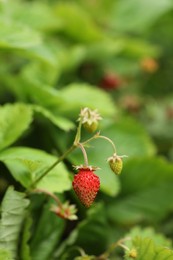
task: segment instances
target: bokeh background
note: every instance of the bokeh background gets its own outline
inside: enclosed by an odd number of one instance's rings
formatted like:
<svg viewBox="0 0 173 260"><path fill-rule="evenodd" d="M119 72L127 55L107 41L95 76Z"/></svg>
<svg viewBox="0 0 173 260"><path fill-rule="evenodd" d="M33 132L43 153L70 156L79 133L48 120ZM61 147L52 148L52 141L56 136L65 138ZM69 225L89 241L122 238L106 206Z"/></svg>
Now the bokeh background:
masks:
<svg viewBox="0 0 173 260"><path fill-rule="evenodd" d="M28 210L27 221L25 215L22 221L31 223L25 227L28 235L24 243L16 232L15 254L20 259L46 260L51 259L75 259L81 252L75 248L80 247L89 255L100 255L119 239L129 234L135 239L128 246L138 248L138 256L143 260L152 260L157 255L146 249L149 237L154 252L158 251L159 246L172 248L173 226L172 214L173 210L173 89L172 73L173 69L173 2L169 0L94 0L58 1L35 0L31 1L17 0L0 0L0 162L0 193L2 201L7 188L13 185L16 191L23 192L31 183L39 167L49 165L55 157L63 153L72 144L76 128L76 122L81 108L87 107L98 110L103 118L99 127L101 133L113 140L120 155L126 154L122 175L117 177L110 170L106 160L112 154L112 148L103 140L95 141L87 151L90 164L100 167L101 189L93 207L88 210L82 207L72 191L71 182L74 173L71 165L83 163L81 152L77 150L68 157L53 173L53 179L47 177L40 185L49 191L57 193L63 200L68 200L78 207L78 220L73 225L68 221L59 219L48 210L52 201L41 195L31 195L31 205ZM131 259L126 250L120 249L111 253L110 259ZM82 136L84 140L92 136L83 129ZM0 236L0 246L9 244ZM27 245L26 255L22 252L22 243ZM20 225L19 229L25 238L23 229ZM173 254L170 250L170 259L173 259ZM1 219L1 229L4 223Z"/></svg>

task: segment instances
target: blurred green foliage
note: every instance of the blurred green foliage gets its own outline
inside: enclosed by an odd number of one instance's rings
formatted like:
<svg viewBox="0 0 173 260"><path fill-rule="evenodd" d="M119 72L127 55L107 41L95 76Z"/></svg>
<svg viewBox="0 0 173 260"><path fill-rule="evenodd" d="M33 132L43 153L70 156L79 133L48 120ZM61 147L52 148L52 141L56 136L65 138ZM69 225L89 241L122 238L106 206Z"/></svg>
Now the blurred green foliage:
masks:
<svg viewBox="0 0 173 260"><path fill-rule="evenodd" d="M0 190L1 202L0 239L0 260L20 260L76 259L83 253L83 259L107 259L110 252L109 259L132 259L130 250L135 249L137 253L136 259L145 260L156 260L173 259L172 243L173 235L173 223L172 219L173 207L173 193L172 189L173 177L173 91L172 81L173 61L173 35L172 31L173 17L173 2L169 0L148 1L144 0L69 0L64 1L42 0L0 0L0 7L0 163ZM115 142L118 154L126 154L122 175L118 177L112 174L106 161L113 151L104 140L95 140L92 147L87 148L89 163L101 167L99 174L101 181L101 189L93 206L88 210L80 205L72 190L71 183L73 175L72 165L82 164L83 160L80 150L76 150L39 182L37 187L46 189L59 195L63 201L68 200L78 206L78 221L72 223L61 219L49 211L52 200L40 194L34 194L25 199L25 189L29 188L33 181L72 144L76 127L76 120L82 107L96 108L104 119L100 124L101 133L109 137ZM82 138L91 137L82 130ZM125 237L131 237L130 241L122 240L123 248L120 241Z"/></svg>

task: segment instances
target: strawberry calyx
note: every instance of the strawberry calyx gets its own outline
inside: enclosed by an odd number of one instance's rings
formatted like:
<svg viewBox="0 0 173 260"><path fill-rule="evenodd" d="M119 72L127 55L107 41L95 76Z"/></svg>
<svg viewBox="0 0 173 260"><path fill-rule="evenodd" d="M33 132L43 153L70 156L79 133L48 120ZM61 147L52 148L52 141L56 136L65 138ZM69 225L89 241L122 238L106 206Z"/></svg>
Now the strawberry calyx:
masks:
<svg viewBox="0 0 173 260"><path fill-rule="evenodd" d="M86 170L91 171L95 171L101 169L99 167L93 166L89 165L91 166L87 165L73 165L73 168L76 170L83 170L88 171Z"/></svg>

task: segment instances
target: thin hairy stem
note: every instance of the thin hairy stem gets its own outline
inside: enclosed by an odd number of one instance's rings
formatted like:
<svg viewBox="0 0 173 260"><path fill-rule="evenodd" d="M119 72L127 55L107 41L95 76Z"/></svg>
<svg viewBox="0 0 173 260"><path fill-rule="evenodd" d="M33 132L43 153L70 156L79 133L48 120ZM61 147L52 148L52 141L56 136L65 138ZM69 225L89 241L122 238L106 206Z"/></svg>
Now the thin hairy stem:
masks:
<svg viewBox="0 0 173 260"><path fill-rule="evenodd" d="M129 250L129 248L123 244L124 242L131 239L130 237L126 237L126 238L121 239L114 243L110 245L106 251L102 254L99 256L98 260L105 259L107 259L110 255L115 249L116 248L119 246L125 249L125 250Z"/></svg>
<svg viewBox="0 0 173 260"><path fill-rule="evenodd" d="M100 135L100 132L97 132L94 136L87 140L81 143L84 145L85 145L95 139L98 139L99 138L107 140L112 146L115 154L116 154L116 149L115 145L111 139L105 136Z"/></svg>
<svg viewBox="0 0 173 260"><path fill-rule="evenodd" d="M84 166L86 166L87 168L88 164L88 159L86 151L84 147L81 143L78 143L78 145L80 148L83 154L84 160Z"/></svg>
<svg viewBox="0 0 173 260"><path fill-rule="evenodd" d="M67 157L67 155L73 151L76 147L76 145L73 145L62 155L49 167L37 178L36 178L34 182L32 183L31 188L34 188L39 181L44 177L56 166Z"/></svg>
<svg viewBox="0 0 173 260"><path fill-rule="evenodd" d="M34 191L32 192L43 193L53 198L58 205L59 206L60 206L61 208L62 204L58 197L54 194L46 190L42 189L34 189L36 190L32 190Z"/></svg>

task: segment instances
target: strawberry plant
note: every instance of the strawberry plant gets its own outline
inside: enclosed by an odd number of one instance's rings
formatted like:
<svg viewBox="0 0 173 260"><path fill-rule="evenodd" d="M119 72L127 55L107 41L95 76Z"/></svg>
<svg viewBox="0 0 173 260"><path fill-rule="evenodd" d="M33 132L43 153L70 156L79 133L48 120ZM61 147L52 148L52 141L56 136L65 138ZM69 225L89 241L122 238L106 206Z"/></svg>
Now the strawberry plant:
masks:
<svg viewBox="0 0 173 260"><path fill-rule="evenodd" d="M0 260L133 260L158 260L173 259L173 223L172 219L173 205L173 133L172 72L173 68L172 55L173 38L172 33L173 13L173 3L168 0L151 1L139 0L61 1L47 0L0 0L0 7Z"/></svg>

